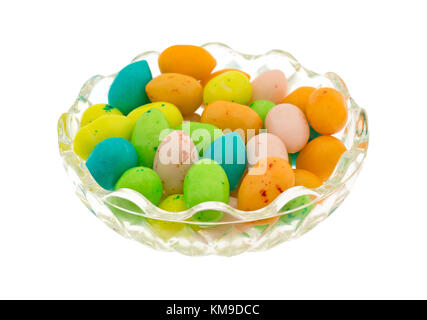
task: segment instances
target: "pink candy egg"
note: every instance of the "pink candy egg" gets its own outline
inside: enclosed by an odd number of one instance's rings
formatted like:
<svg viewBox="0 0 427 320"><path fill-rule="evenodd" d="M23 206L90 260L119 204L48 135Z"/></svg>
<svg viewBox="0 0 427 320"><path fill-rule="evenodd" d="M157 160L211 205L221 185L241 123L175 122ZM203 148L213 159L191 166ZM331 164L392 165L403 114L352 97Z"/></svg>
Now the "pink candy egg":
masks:
<svg viewBox="0 0 427 320"><path fill-rule="evenodd" d="M273 102L276 104L280 103L286 96L288 92L287 80L283 72L279 70L270 70L262 73L256 78L252 82L252 101L263 100L268 100Z"/></svg>
<svg viewBox="0 0 427 320"><path fill-rule="evenodd" d="M182 194L185 175L192 164L198 160L198 152L193 142L188 135L182 131L176 130L167 135L160 144L156 152L154 160L153 170L158 174L162 181L163 185L163 191L165 195L176 194Z"/></svg>
<svg viewBox="0 0 427 320"><path fill-rule="evenodd" d="M267 115L265 121L265 126L268 132L278 136L285 145L288 152L293 153L298 152L304 148L308 141L310 132L308 123L304 114L299 108L291 104L279 104L272 108Z"/></svg>
<svg viewBox="0 0 427 320"><path fill-rule="evenodd" d="M270 157L278 157L288 161L288 152L284 144L281 139L273 134L269 133L262 133L251 138L248 142L246 146L247 150L247 156L249 167L253 166L261 160Z"/></svg>

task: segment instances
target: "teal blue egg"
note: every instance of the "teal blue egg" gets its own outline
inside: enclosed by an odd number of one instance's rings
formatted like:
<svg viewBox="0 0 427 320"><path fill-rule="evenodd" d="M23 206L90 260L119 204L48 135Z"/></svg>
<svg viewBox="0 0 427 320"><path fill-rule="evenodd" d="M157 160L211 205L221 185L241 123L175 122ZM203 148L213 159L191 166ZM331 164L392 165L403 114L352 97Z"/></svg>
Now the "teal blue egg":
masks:
<svg viewBox="0 0 427 320"><path fill-rule="evenodd" d="M145 90L146 85L152 80L152 75L149 67L147 61L141 60L128 65L117 74L109 90L108 97L108 103L121 111L125 116L134 109L150 102Z"/></svg>
<svg viewBox="0 0 427 320"><path fill-rule="evenodd" d="M94 179L102 188L109 190L113 190L116 183L124 172L137 165L137 152L131 143L123 138L117 137L113 137L104 140L97 144L89 156L86 162L86 166Z"/></svg>
<svg viewBox="0 0 427 320"><path fill-rule="evenodd" d="M321 134L314 130L310 124L309 123L310 135L309 133L309 138L308 142L309 142L314 139L320 136L321 136Z"/></svg>
<svg viewBox="0 0 427 320"><path fill-rule="evenodd" d="M235 132L233 132L216 139L206 151L203 155L203 158L210 158L222 166L227 176L230 186L230 192L234 191L238 185L245 170L246 166L246 152L245 145L240 135Z"/></svg>

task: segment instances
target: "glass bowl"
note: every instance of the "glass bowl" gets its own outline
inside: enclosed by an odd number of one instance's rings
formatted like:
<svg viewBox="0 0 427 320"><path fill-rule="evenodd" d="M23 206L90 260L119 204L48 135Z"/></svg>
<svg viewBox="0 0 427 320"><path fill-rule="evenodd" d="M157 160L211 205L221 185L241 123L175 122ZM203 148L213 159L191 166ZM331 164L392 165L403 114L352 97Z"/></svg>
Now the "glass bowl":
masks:
<svg viewBox="0 0 427 320"><path fill-rule="evenodd" d="M83 86L76 100L70 109L60 117L58 125L59 150L66 170L70 176L77 195L90 211L111 228L127 238L133 239L156 249L171 251L193 256L216 254L224 256L232 256L248 251L255 251L268 249L288 240L301 236L326 218L343 202L362 167L367 151L369 137L366 111L359 107L350 95L344 81L334 73L318 74L304 67L289 53L279 50L272 50L262 55L250 55L240 53L223 44L217 43L209 43L202 46L217 59L216 71L227 67L241 69L250 74L252 78L267 70L280 69L287 75L289 86L289 93L299 86L332 87L340 91L348 102L348 122L343 130L334 135L344 143L348 151L343 154L330 178L318 189L310 189L300 186L289 189L284 192L265 208L249 212L241 211L221 202L205 202L183 212L175 213L167 212L150 203L144 196L130 189L123 189L112 192L101 188L93 179L85 166L85 162L74 153L72 148L73 140L79 128L79 122L83 112L92 104L107 103L108 90L116 74L105 76L97 75L89 79ZM201 224L190 220L191 216L200 211L209 209L218 210L224 212L224 218L219 222ZM160 74L157 61L160 52L150 51L138 55L132 62L145 59L149 64L154 77Z"/></svg>

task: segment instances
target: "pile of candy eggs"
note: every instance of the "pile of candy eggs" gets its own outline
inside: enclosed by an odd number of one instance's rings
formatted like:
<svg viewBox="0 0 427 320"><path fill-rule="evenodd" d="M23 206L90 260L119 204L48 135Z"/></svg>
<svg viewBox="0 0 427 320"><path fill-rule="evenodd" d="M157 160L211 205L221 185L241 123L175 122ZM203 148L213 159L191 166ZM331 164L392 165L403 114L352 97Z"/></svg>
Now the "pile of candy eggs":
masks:
<svg viewBox="0 0 427 320"><path fill-rule="evenodd" d="M294 186L317 188L332 174L339 159L346 149L343 143L333 136L345 126L348 112L345 98L337 90L330 88L301 87L289 93L286 75L281 70L270 70L263 72L253 79L244 70L226 69L213 72L216 62L210 53L201 47L185 45L168 47L159 57L158 62L161 74L153 79L147 62L143 60L129 64L118 73L110 88L107 103L92 105L83 114L80 123L80 129L74 139L73 151L85 161L90 174L100 186L108 190L127 188L137 191L154 204L167 211L180 212L206 201L221 201L244 211L253 211L267 206L281 193ZM218 211L210 210L196 213L191 219L200 222L220 222L224 214ZM196 113L202 105L202 112Z"/></svg>

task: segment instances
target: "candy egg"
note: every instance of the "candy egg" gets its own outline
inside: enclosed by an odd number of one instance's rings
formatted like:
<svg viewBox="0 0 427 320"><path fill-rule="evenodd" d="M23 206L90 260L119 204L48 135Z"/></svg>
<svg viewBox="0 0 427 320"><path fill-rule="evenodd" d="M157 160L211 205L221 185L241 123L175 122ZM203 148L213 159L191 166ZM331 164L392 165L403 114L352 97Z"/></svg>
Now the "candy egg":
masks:
<svg viewBox="0 0 427 320"><path fill-rule="evenodd" d="M284 206L280 211L283 212L290 211L296 209L300 207L305 206L305 207L295 211L281 216L280 218L280 222L288 225L297 222L295 223L301 224L306 216L309 214L314 207L314 204L308 205L312 200L309 195L303 195L295 198L288 202Z"/></svg>
<svg viewBox="0 0 427 320"><path fill-rule="evenodd" d="M326 181L333 172L339 159L346 150L346 148L340 140L332 136L320 136L307 144L299 154L296 161L296 169L304 169L313 173L323 181Z"/></svg>
<svg viewBox="0 0 427 320"><path fill-rule="evenodd" d="M216 65L216 61L210 53L205 49L197 46L189 45L174 45L164 50L160 55L158 61L159 67L162 73L178 73L191 76L198 80L203 79L209 75Z"/></svg>
<svg viewBox="0 0 427 320"><path fill-rule="evenodd" d="M309 138L309 133L310 133L308 124L304 114L299 108L290 104L279 104L270 110L265 120L265 126L268 132L272 133L279 137L285 145L289 153L294 153L300 151L306 144Z"/></svg>
<svg viewBox="0 0 427 320"><path fill-rule="evenodd" d="M306 109L306 115L309 122L313 129L319 133L325 135L331 135L341 130L346 125L348 114L346 102L344 97L338 90L331 88L319 88L310 95Z"/></svg>
<svg viewBox="0 0 427 320"><path fill-rule="evenodd" d="M164 73L155 78L148 83L146 87L146 91L150 100L153 102L167 101L175 105L181 111L182 115L192 114L202 103L202 99L203 89L200 83L193 77L176 73Z"/></svg>
<svg viewBox="0 0 427 320"><path fill-rule="evenodd" d="M282 71L278 70L270 70L262 73L252 81L252 101L261 100L267 100L271 101L276 104L280 103L284 99L287 94L288 86L286 77Z"/></svg>
<svg viewBox="0 0 427 320"><path fill-rule="evenodd" d="M207 151L203 155L204 158L209 158L216 161L224 170L227 176L230 186L231 193L238 185L246 167L246 152L245 145L239 134L234 132L225 135L215 140Z"/></svg>
<svg viewBox="0 0 427 320"><path fill-rule="evenodd" d="M191 138L195 145L198 151L200 156L208 149L215 139L219 138L222 134L222 130L213 125L206 123L193 122L185 121L175 129L177 130L181 130Z"/></svg>
<svg viewBox="0 0 427 320"><path fill-rule="evenodd" d="M163 190L165 195L182 193L184 180L186 174L191 165L198 160L198 152L192 140L183 131L177 130L171 132L160 144L155 155L153 169L157 173L161 179L163 184Z"/></svg>
<svg viewBox="0 0 427 320"><path fill-rule="evenodd" d="M109 190L113 190L116 183L123 173L127 170L137 165L137 155L135 149L129 141L125 139L117 137L113 137L104 140L96 145L86 162L86 166L94 179L102 188Z"/></svg>
<svg viewBox="0 0 427 320"><path fill-rule="evenodd" d="M140 193L155 205L158 205L162 196L162 184L161 180L154 170L146 167L135 167L127 170L120 178L115 185L115 190L126 188L134 190Z"/></svg>
<svg viewBox="0 0 427 320"><path fill-rule="evenodd" d="M139 107L135 109L130 113L126 116L131 119L135 123L142 114L151 109L157 109L161 111L166 118L171 128L174 128L181 124L183 120L183 116L177 107L170 103L166 102L153 102L155 103L150 103Z"/></svg>
<svg viewBox="0 0 427 320"><path fill-rule="evenodd" d="M252 96L252 89L251 84L247 76L238 71L229 71L212 78L205 86L203 92L203 104L206 106L216 101L227 101L234 102L245 105L249 104Z"/></svg>
<svg viewBox="0 0 427 320"><path fill-rule="evenodd" d="M201 123L209 123L216 126L221 129L229 129L233 131L239 130L241 134L247 138L252 136L257 133L261 129L263 124L261 119L255 111L247 106L241 104L225 101L217 101L205 107L201 117Z"/></svg>
<svg viewBox="0 0 427 320"><path fill-rule="evenodd" d="M111 106L107 104L95 104L86 109L82 115L80 123L81 128L82 127L105 115L122 115L122 114L118 109Z"/></svg>
<svg viewBox="0 0 427 320"><path fill-rule="evenodd" d="M251 108L258 114L263 122L263 124L268 113L275 105L273 102L266 100L258 100L253 102L248 106Z"/></svg>
<svg viewBox="0 0 427 320"><path fill-rule="evenodd" d="M184 199L184 195L182 194L172 194L167 197L160 202L159 207L160 208L166 211L173 212L179 212L187 210Z"/></svg>
<svg viewBox="0 0 427 320"><path fill-rule="evenodd" d="M287 161L281 158L271 157L260 161L260 162L249 170L247 175L244 178L238 192L238 208L241 210L250 211L259 209L265 207L284 191L295 185L295 176L291 167Z"/></svg>
<svg viewBox="0 0 427 320"><path fill-rule="evenodd" d="M96 145L100 142L108 138L115 137L121 137L127 140L131 139L133 127L133 121L122 115L110 115L108 116L103 116L99 118L79 129L73 141L73 149L76 154L83 159L86 160Z"/></svg>
<svg viewBox="0 0 427 320"><path fill-rule="evenodd" d="M108 103L121 111L125 115L126 115L135 108L150 102L146 93L146 86L152 78L151 72L147 62L145 60L141 60L128 65L117 74L108 92Z"/></svg>
<svg viewBox="0 0 427 320"><path fill-rule="evenodd" d="M219 75L229 71L235 71L240 72L243 74L250 80L250 75L241 70L231 68L227 68L225 69L219 70L213 73L212 73L205 78L201 80L201 82L202 86L206 86L207 83L213 78Z"/></svg>
<svg viewBox="0 0 427 320"><path fill-rule="evenodd" d="M229 184L226 173L219 164L210 159L201 159L192 166L187 173L184 183L184 198L187 208L190 208L200 203L208 201L219 201L227 204L229 200ZM205 210L195 214L192 218L194 221L207 222L212 222L220 220L224 216L222 212L214 210Z"/></svg>
<svg viewBox="0 0 427 320"><path fill-rule="evenodd" d="M301 109L305 114L306 106L307 106L310 95L316 90L314 87L308 87L304 86L298 88L286 96L281 102L281 103L285 103L294 105Z"/></svg>
<svg viewBox="0 0 427 320"><path fill-rule="evenodd" d="M303 169L294 169L295 179L295 186L304 186L308 188L315 188L319 187L323 184L322 183L321 179L311 172Z"/></svg>
<svg viewBox="0 0 427 320"><path fill-rule="evenodd" d="M169 129L169 124L162 112L156 109L150 109L141 115L136 122L133 132L131 141L137 151L138 157L138 162L141 166L152 168L155 155L161 140L161 134L165 134L165 130Z"/></svg>
<svg viewBox="0 0 427 320"><path fill-rule="evenodd" d="M284 159L286 161L288 161L288 155L287 150L281 139L274 135L270 133L262 133L253 137L248 141L246 146L247 150L247 155L248 163L250 167L255 165L261 160L265 159L269 157L276 157Z"/></svg>

